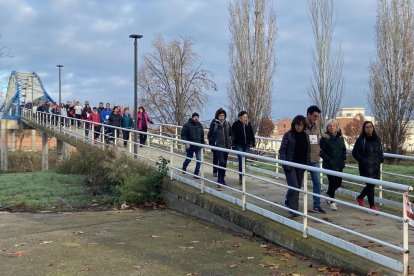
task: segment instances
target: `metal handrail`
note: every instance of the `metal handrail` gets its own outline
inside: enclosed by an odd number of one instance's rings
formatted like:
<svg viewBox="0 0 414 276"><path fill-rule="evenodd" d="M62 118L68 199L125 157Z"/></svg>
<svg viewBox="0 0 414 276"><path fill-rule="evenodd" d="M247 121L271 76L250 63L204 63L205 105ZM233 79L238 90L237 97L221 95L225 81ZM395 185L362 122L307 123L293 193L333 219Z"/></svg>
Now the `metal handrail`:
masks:
<svg viewBox="0 0 414 276"><path fill-rule="evenodd" d="M259 155L248 153L202 144L186 141L176 138L145 132L117 127L99 123L103 127L129 131L134 134L143 134L170 142L170 148L171 160L175 156L182 156L174 152L174 144L188 144L211 150L220 151L242 156L244 163L247 158L251 158L272 163L289 166L315 172L337 176L346 179L368 183L393 189L402 192L413 191L412 187L408 185L358 176L350 174L323 169ZM303 212L295 211L281 205L273 203L276 207L289 210L303 215L303 236L306 237L311 229L307 224L307 218L332 226L337 229L352 233L369 240L377 242L382 245L394 249L403 253L403 262L401 263L382 255L374 257L365 257L393 268L404 272L408 271L408 221L404 207L401 217L378 211L373 213L399 221L403 223L403 246L399 247L394 244L379 240L375 238L338 225L321 220L308 214L307 207L307 202L308 196L318 196L322 198L329 199L325 196L311 193L307 191L307 185L304 185L303 189L297 189L289 186L288 189L297 190L303 194ZM63 116L52 114L37 112L36 115L40 115L41 119L36 119L31 110L22 109L22 118L47 127L61 131L70 135L81 136L75 132L68 131L65 127L62 128L55 125L56 121L60 124ZM242 195L242 200L241 205L243 210L246 210L246 206L251 206L247 204L247 195L265 202L269 202L263 198L257 196L246 192L246 184L244 180L246 176L253 177L260 180L264 178L257 175L247 174L244 170L242 174L243 181L242 190L235 189L230 187L224 187ZM202 192L213 192L204 185L204 181L219 184L204 177L202 171L200 188ZM367 209L345 201L328 198L331 200L361 210ZM76 122L84 123L97 124L92 122L74 118L67 118ZM171 178L173 178L173 171L179 171L182 169L174 167L171 161L170 166L171 172ZM285 184L267 179L265 181L287 188ZM208 163L201 161L202 168ZM307 177L305 173L304 183L307 183ZM337 238L337 241L342 239Z"/></svg>

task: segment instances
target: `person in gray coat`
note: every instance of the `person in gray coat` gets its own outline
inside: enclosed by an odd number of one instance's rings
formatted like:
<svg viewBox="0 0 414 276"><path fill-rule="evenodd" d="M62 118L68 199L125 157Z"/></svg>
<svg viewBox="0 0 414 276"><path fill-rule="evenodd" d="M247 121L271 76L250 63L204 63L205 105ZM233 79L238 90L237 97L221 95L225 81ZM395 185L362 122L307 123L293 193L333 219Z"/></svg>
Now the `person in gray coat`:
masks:
<svg viewBox="0 0 414 276"><path fill-rule="evenodd" d="M230 149L232 145L232 131L230 123L226 119L226 111L221 108L216 111L215 115L215 119L211 122L209 130L208 135L209 144L213 146L225 148ZM219 167L217 173L218 178L217 182L222 185L226 185L224 178L225 176L225 169L227 165L228 154L229 153L217 150L213 150L213 159L215 158L218 162ZM221 187L219 184L217 188ZM213 160L213 165L215 165L214 162Z"/></svg>
<svg viewBox="0 0 414 276"><path fill-rule="evenodd" d="M199 113L193 113L191 118L189 118L188 122L184 124L181 133L181 139L187 141L196 142L194 143L204 144L204 132L203 127L199 121ZM185 144L186 150L186 158L183 164L182 169L184 174L195 153L196 159L196 165L194 173L194 177L197 178L200 170L201 152L201 147L193 145Z"/></svg>

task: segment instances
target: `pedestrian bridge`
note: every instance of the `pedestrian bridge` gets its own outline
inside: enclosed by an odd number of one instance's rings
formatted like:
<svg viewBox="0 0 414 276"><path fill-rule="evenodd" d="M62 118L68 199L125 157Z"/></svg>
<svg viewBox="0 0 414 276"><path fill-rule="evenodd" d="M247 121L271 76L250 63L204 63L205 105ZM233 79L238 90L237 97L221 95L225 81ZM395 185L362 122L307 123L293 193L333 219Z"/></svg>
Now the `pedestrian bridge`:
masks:
<svg viewBox="0 0 414 276"><path fill-rule="evenodd" d="M160 155L169 161L169 177L198 190L199 195L207 194L228 202L243 212L253 212L262 217L284 226L286 230L300 233L303 240L314 238L337 249L366 260L366 270L384 267L398 275L409 275L409 264L414 264L414 259L408 247L414 244L414 228L410 226L403 197L413 190L411 186L392 182L366 178L355 175L331 171L293 163L277 159L277 149L279 141L267 138L259 138L258 144L260 148L255 150L255 154L242 153L215 147L187 142L180 139L180 127L169 125L159 125L148 133L147 143L139 147L130 139L125 148L121 138L115 133L115 143L106 143L104 137L104 127L111 127L103 124L99 139L94 142L92 130L85 136L85 124L81 119L79 125L63 123L66 118L46 113L34 112L30 109L21 108L21 123L44 133L45 138L54 136L60 141L77 146L81 144L104 149L113 148L140 160L144 160L150 165L155 167ZM299 190L301 196L298 217L292 219L289 215L289 209L283 204L287 188L284 176L279 169L281 165L287 165L321 173L324 177L328 174L343 177L345 183L339 191L337 199L338 211L328 210L328 205L323 205L327 210L326 214L312 213L312 196L319 196L324 203L328 198L324 195L312 194L311 183L305 174L305 186ZM230 153L230 161L226 173L227 186L218 185L212 173L211 150L221 150ZM380 192L376 198L377 203L381 204L380 211L371 211L367 208L358 205L353 201L364 182L374 184ZM185 143L199 146L203 148L201 155L201 169L199 178L193 178L192 172L195 160L193 160L184 175L181 169L185 156L183 148ZM242 185L239 184L238 173L236 165L236 154L241 154L245 164L242 175ZM325 255L324 260L334 267L336 263L336 250L320 253ZM47 155L47 143L44 143L43 156ZM132 135L139 135L140 131L131 131ZM58 155L61 150L58 142ZM289 248L292 244L283 244ZM323 258L319 255L312 257Z"/></svg>

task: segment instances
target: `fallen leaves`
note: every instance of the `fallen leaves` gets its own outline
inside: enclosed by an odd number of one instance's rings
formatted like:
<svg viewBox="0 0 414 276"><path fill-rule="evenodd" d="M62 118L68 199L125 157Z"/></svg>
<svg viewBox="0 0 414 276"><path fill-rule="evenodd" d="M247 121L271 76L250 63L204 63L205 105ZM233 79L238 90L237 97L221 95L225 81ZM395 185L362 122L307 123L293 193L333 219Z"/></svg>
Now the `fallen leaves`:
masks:
<svg viewBox="0 0 414 276"><path fill-rule="evenodd" d="M16 247L27 245L27 243L20 243L18 244L13 245Z"/></svg>
<svg viewBox="0 0 414 276"><path fill-rule="evenodd" d="M228 254L232 254L236 252L237 251L231 251L229 250L225 252Z"/></svg>
<svg viewBox="0 0 414 276"><path fill-rule="evenodd" d="M236 268L240 266L237 264L230 264L229 267L232 268Z"/></svg>
<svg viewBox="0 0 414 276"><path fill-rule="evenodd" d="M155 235L151 235L152 238L159 238L161 236Z"/></svg>
<svg viewBox="0 0 414 276"><path fill-rule="evenodd" d="M39 244L41 245L45 245L53 243L53 241L44 241Z"/></svg>
<svg viewBox="0 0 414 276"><path fill-rule="evenodd" d="M73 233L76 235L84 234L84 232L80 231L74 231Z"/></svg>
<svg viewBox="0 0 414 276"><path fill-rule="evenodd" d="M181 246L178 248L183 249L194 249L194 247L189 247Z"/></svg>
<svg viewBox="0 0 414 276"><path fill-rule="evenodd" d="M8 256L12 258L16 258L24 256L26 253L23 251L14 251L16 252L8 253Z"/></svg>

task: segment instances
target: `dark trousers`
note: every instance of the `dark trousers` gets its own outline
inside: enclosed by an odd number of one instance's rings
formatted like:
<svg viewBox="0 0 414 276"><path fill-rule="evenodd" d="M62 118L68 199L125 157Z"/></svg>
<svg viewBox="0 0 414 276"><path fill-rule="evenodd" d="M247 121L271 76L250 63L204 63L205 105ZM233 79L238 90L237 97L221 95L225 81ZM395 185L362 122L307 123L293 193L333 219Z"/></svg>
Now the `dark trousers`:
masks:
<svg viewBox="0 0 414 276"><path fill-rule="evenodd" d="M99 125L95 125L94 128L94 138L95 140L99 138L100 136L101 126Z"/></svg>
<svg viewBox="0 0 414 276"><path fill-rule="evenodd" d="M189 149L186 149L186 158L184 161L182 168L183 171L186 171L187 168L194 154L195 154L196 158L196 165L194 173L194 175L198 175L200 170L201 162L200 164L201 158L201 149L199 148L190 147Z"/></svg>
<svg viewBox="0 0 414 276"><path fill-rule="evenodd" d="M375 206L375 186L374 184L370 184L366 183L366 185L363 189L361 193L358 197L359 199L363 199L366 195L367 196L369 204L370 208L371 207Z"/></svg>
<svg viewBox="0 0 414 276"><path fill-rule="evenodd" d="M75 118L78 119L76 126L79 127L80 127L81 123L81 121L78 121L81 119L81 115L79 114L75 114Z"/></svg>
<svg viewBox="0 0 414 276"><path fill-rule="evenodd" d="M250 148L250 145L236 145L235 148L235 150L248 153ZM242 173L241 175L242 169L242 155L237 155L238 157L238 171L240 172L239 177L240 180L242 177Z"/></svg>
<svg viewBox="0 0 414 276"><path fill-rule="evenodd" d="M218 162L218 166L222 167L224 168L218 168L217 172L218 174L218 182L222 184L226 183L224 181L225 173L226 169L225 169L227 165L228 153L226 152L219 151L215 151L217 156Z"/></svg>
<svg viewBox="0 0 414 276"><path fill-rule="evenodd" d="M141 145L145 145L146 144L147 136L146 134L139 134L139 138L140 142ZM145 129L142 130L140 131L147 132L147 129L143 130Z"/></svg>
<svg viewBox="0 0 414 276"><path fill-rule="evenodd" d="M213 156L213 165L219 166L218 165L218 158L215 150L212 150ZM213 173L217 173L218 169L217 167L213 166Z"/></svg>
<svg viewBox="0 0 414 276"><path fill-rule="evenodd" d="M328 189L327 193L329 197L334 198L335 198L335 194L336 190L340 187L342 182L342 178L340 177L333 176L331 175L327 175L328 179Z"/></svg>
<svg viewBox="0 0 414 276"><path fill-rule="evenodd" d="M89 122L85 122L85 136L88 137L89 135L90 123Z"/></svg>
<svg viewBox="0 0 414 276"><path fill-rule="evenodd" d="M127 146L127 144L129 140L130 135L130 131L123 130L123 138L124 146Z"/></svg>
<svg viewBox="0 0 414 276"><path fill-rule="evenodd" d="M300 189L301 188L302 188L304 178L304 174L305 170L297 168L291 167L289 168L291 169L285 171L286 178L288 186ZM288 189L285 199L285 205L294 210L298 210L299 206L299 191Z"/></svg>

